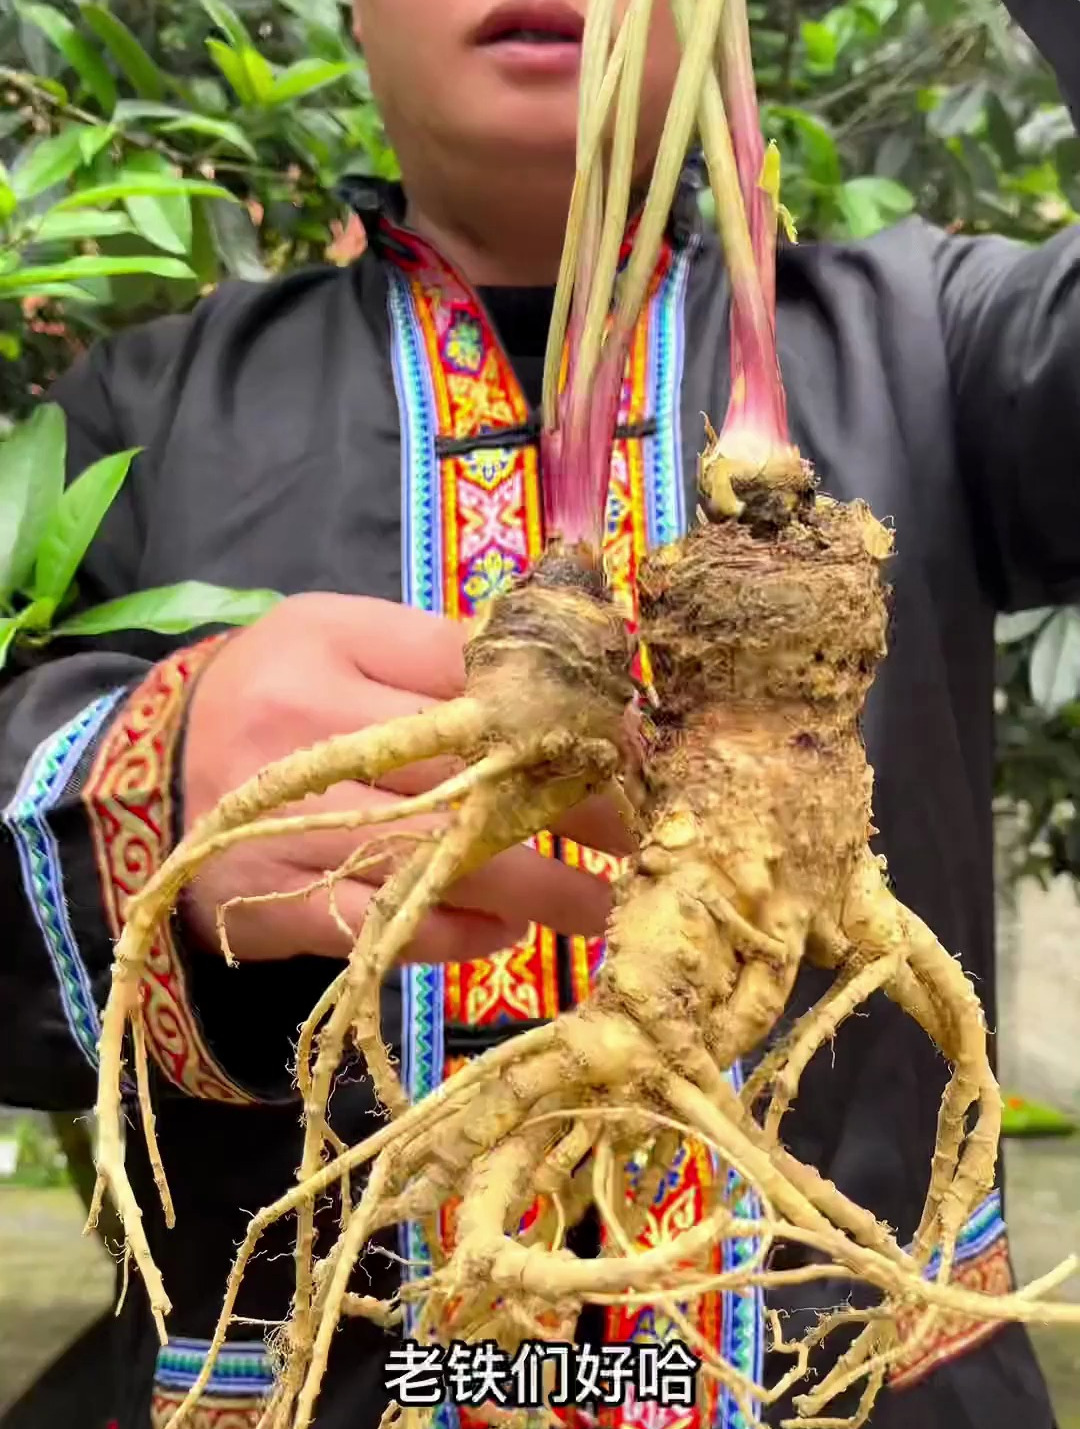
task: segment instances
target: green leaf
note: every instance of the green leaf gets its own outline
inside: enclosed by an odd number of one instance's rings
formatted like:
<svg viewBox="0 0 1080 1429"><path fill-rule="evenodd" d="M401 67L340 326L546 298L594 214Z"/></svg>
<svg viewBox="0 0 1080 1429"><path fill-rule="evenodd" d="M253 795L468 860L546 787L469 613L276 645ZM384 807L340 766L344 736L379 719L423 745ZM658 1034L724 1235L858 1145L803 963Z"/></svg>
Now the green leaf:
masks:
<svg viewBox="0 0 1080 1429"><path fill-rule="evenodd" d="M336 33L341 29L341 10L336 0L282 0L283 7L303 21Z"/></svg>
<svg viewBox="0 0 1080 1429"><path fill-rule="evenodd" d="M177 259L145 255L126 257L87 256L74 256L59 264L17 269L10 273L0 275L0 296L17 289L21 291L36 290L37 285L76 282L81 279L104 278L129 274L146 274L160 277L181 279L193 277L191 269Z"/></svg>
<svg viewBox="0 0 1080 1429"><path fill-rule="evenodd" d="M64 487L66 454L66 422L62 409L52 402L41 405L0 444L0 599L6 600L29 580L34 564L37 547L50 515L59 500Z"/></svg>
<svg viewBox="0 0 1080 1429"><path fill-rule="evenodd" d="M33 229L33 240L39 243L64 242L113 236L132 231L132 226L125 214L115 211L90 209L71 212L57 212L50 209Z"/></svg>
<svg viewBox="0 0 1080 1429"><path fill-rule="evenodd" d="M179 634L206 625L246 625L261 617L281 599L278 593L268 590L237 591L197 581L186 581L176 585L135 593L78 614L54 627L54 636L90 636L128 629L148 630L167 635Z"/></svg>
<svg viewBox="0 0 1080 1429"><path fill-rule="evenodd" d="M1001 1135L1005 1138L1019 1138L1074 1135L1080 1128L1072 1118L1044 1104L1016 1096L1007 1096L1002 1111Z"/></svg>
<svg viewBox="0 0 1080 1429"><path fill-rule="evenodd" d="M14 212L17 206L16 196L8 181L6 171L0 170L0 223L4 223Z"/></svg>
<svg viewBox="0 0 1080 1429"><path fill-rule="evenodd" d="M2 618L0 622L0 670L4 667L9 652L18 630L17 622L11 618Z"/></svg>
<svg viewBox="0 0 1080 1429"><path fill-rule="evenodd" d="M51 283L35 283L24 291L17 288L8 298L25 296L31 294L37 297L52 297L65 301L95 305L99 300L91 291L72 284Z"/></svg>
<svg viewBox="0 0 1080 1429"><path fill-rule="evenodd" d="M207 40L207 48L213 60L232 88L243 105L254 108L268 103L275 84L274 72L268 61L256 50L249 45L237 50L217 40Z"/></svg>
<svg viewBox="0 0 1080 1429"><path fill-rule="evenodd" d="M1004 165L1010 168L1016 167L1020 161L1018 134L1014 127L1012 118L999 96L992 91L987 97L986 109L987 127L987 135L998 157ZM1075 132L1070 125L1065 134L1070 137Z"/></svg>
<svg viewBox="0 0 1080 1429"><path fill-rule="evenodd" d="M1045 714L1052 717L1080 694L1080 610L1065 609L1056 612L1039 635L1032 653L1029 674L1032 697Z"/></svg>
<svg viewBox="0 0 1080 1429"><path fill-rule="evenodd" d="M240 126L230 121L191 112L175 106L141 101L120 101L115 111L114 120L121 125L130 120L155 119L163 121L154 127L163 133L186 132L200 133L220 140L257 161L257 151Z"/></svg>
<svg viewBox="0 0 1080 1429"><path fill-rule="evenodd" d="M334 62L317 59L303 59L295 62L274 80L266 102L276 106L301 97L341 80L353 70L354 66L347 62Z"/></svg>
<svg viewBox="0 0 1080 1429"><path fill-rule="evenodd" d="M59 134L43 140L32 148L23 162L16 167L11 178L11 187L18 202L24 202L65 181L85 162L82 146L82 136L92 128L77 123L62 130Z"/></svg>
<svg viewBox="0 0 1080 1429"><path fill-rule="evenodd" d="M53 603L54 609L64 599L92 540L128 473L137 448L105 457L89 467L67 487L48 519L37 549L31 594L34 599Z"/></svg>
<svg viewBox="0 0 1080 1429"><path fill-rule="evenodd" d="M32 603L19 611L15 618L18 628L27 635L37 637L47 631L56 609L56 601L42 599L35 599Z"/></svg>
<svg viewBox="0 0 1080 1429"><path fill-rule="evenodd" d="M217 28L227 35L232 45L239 48L250 45L250 37L246 28L235 11L222 0L201 0L202 6Z"/></svg>
<svg viewBox="0 0 1080 1429"><path fill-rule="evenodd" d="M827 187L838 185L841 180L841 163L835 140L825 125L806 111L794 106L771 106L766 112L771 122L789 125L794 132L805 162L808 174L817 183Z"/></svg>
<svg viewBox="0 0 1080 1429"><path fill-rule="evenodd" d="M837 35L827 25L812 21L804 21L801 26L801 37L809 63L816 70L830 74L835 68L839 50Z"/></svg>
<svg viewBox="0 0 1080 1429"><path fill-rule="evenodd" d="M85 165L90 165L111 141L115 133L114 127L111 123L84 129L80 138L80 150Z"/></svg>
<svg viewBox="0 0 1080 1429"><path fill-rule="evenodd" d="M149 100L160 100L166 91L165 76L128 27L104 4L80 3L80 12L89 27L110 52L118 67L138 95Z"/></svg>
<svg viewBox="0 0 1080 1429"><path fill-rule="evenodd" d="M16 6L19 14L42 31L75 72L106 114L110 114L116 102L117 94L115 83L106 65L98 53L62 13L49 5L25 3Z"/></svg>
<svg viewBox="0 0 1080 1429"><path fill-rule="evenodd" d="M931 113L929 123L931 130L941 138L950 138L965 133L972 133L982 121L989 87L985 78L958 85L946 93Z"/></svg>
<svg viewBox="0 0 1080 1429"><path fill-rule="evenodd" d="M104 204L142 194L161 196L183 193L193 197L202 196L237 202L235 196L219 185L208 181L123 173L117 180L75 191L58 202L56 209L67 210Z"/></svg>
<svg viewBox="0 0 1080 1429"><path fill-rule="evenodd" d="M171 253L185 255L190 251L192 232L191 198L186 193L159 196L151 195L132 195L124 201L126 209L137 231L152 244ZM129 156L124 170L125 174L159 175L168 178L172 177L169 164L162 156L154 153L141 153Z"/></svg>
<svg viewBox="0 0 1080 1429"><path fill-rule="evenodd" d="M222 141L254 161L259 158L254 146L239 126L232 122L211 117L192 114L182 116L162 124L160 128L162 133L186 132L199 133Z"/></svg>
<svg viewBox="0 0 1080 1429"><path fill-rule="evenodd" d="M913 210L915 205L915 198L908 189L892 180L878 176L864 176L844 183L837 192L837 200L847 231L856 239L870 236Z"/></svg>
<svg viewBox="0 0 1080 1429"><path fill-rule="evenodd" d="M248 210L242 205L222 205L211 202L206 207L215 249L229 275L248 281L260 282L269 279L270 273L261 260L257 231Z"/></svg>
<svg viewBox="0 0 1080 1429"><path fill-rule="evenodd" d="M17 361L22 352L22 341L20 335L16 333L0 331L0 360Z"/></svg>
<svg viewBox="0 0 1080 1429"><path fill-rule="evenodd" d="M995 642L999 645L1011 645L1023 640L1037 631L1046 623L1053 613L1053 609L1048 607L1002 615L997 618L995 625Z"/></svg>

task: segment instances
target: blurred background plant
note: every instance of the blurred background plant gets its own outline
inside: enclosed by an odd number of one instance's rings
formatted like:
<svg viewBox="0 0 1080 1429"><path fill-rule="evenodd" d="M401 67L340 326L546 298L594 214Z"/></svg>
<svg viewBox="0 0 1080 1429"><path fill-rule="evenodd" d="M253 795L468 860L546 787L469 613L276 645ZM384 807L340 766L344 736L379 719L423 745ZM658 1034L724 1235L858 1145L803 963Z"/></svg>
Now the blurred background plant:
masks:
<svg viewBox="0 0 1080 1429"><path fill-rule="evenodd" d="M22 417L55 376L91 338L149 315L184 309L224 278L262 281L274 273L310 261L348 261L361 250L363 234L334 189L346 175L394 176L394 160L374 107L362 57L350 38L348 6L333 0L122 0L0 1L0 424ZM913 212L958 232L997 232L1036 242L1075 220L1080 197L1080 142L1048 70L994 0L751 0L757 63L767 129L783 148L785 198L803 237L865 236ZM1080 838L1073 807L1080 799L1080 612L1065 611L1002 623L999 656L997 790L1018 839L1009 870L1045 881L1059 872L1080 879Z"/></svg>

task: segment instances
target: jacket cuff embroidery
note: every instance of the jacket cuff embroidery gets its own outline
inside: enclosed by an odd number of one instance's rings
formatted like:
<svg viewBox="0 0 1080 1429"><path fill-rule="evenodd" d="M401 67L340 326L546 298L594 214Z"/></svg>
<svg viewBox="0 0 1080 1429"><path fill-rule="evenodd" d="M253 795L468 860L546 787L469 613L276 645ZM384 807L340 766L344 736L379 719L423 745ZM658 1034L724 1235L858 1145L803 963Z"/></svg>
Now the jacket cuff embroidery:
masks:
<svg viewBox="0 0 1080 1429"><path fill-rule="evenodd" d="M226 1343L217 1358L209 1381L191 1417L192 1429L256 1429L274 1385L272 1362L263 1341ZM196 1381L210 1350L209 1341L170 1338L168 1345L159 1351L156 1365L152 1404L151 1429L164 1429Z"/></svg>
<svg viewBox="0 0 1080 1429"><path fill-rule="evenodd" d="M226 636L218 636L177 651L153 667L115 717L88 773L82 793L90 827L106 918L114 939L121 936L128 902L159 868L174 847L176 814L173 786L176 745L194 679ZM177 1089L197 1098L233 1104L251 1104L255 1099L228 1076L209 1049L190 1001L183 963L169 925L161 926L151 948L142 986L142 1008L148 1048L161 1072Z"/></svg>
<svg viewBox="0 0 1080 1429"><path fill-rule="evenodd" d="M39 745L25 768L15 793L0 817L9 830L16 847L25 894L53 970L63 1015L72 1039L88 1065L96 1071L100 1021L90 975L71 924L60 846L49 819L77 778L80 767L129 689L121 686L93 701Z"/></svg>
<svg viewBox="0 0 1080 1429"><path fill-rule="evenodd" d="M890 1369L888 1383L894 1391L918 1384L935 1370L971 1352L1003 1328L1004 1322L974 1322L952 1313L943 1313L931 1323L929 1334L920 1340L916 1333L918 1322L926 1312L908 1311L897 1318L901 1342L911 1340L904 1354ZM958 1239L950 1285L982 1294L998 1296L1012 1293L1014 1286L1000 1192L995 1190L972 1216L962 1230ZM928 1278L936 1274L941 1262L936 1254L925 1271Z"/></svg>

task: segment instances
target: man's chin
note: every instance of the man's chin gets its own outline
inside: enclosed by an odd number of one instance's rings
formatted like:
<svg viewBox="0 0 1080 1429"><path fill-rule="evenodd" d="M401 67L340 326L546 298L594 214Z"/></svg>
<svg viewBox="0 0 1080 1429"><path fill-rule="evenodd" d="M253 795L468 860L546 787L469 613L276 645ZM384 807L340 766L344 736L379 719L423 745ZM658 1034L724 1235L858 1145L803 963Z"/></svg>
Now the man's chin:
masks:
<svg viewBox="0 0 1080 1429"><path fill-rule="evenodd" d="M544 116L540 114L517 116L509 114L504 106L497 124L486 124L476 137L477 149L483 151L486 160L493 155L503 160L513 160L537 169L574 174L576 159L576 114L569 122L565 114Z"/></svg>

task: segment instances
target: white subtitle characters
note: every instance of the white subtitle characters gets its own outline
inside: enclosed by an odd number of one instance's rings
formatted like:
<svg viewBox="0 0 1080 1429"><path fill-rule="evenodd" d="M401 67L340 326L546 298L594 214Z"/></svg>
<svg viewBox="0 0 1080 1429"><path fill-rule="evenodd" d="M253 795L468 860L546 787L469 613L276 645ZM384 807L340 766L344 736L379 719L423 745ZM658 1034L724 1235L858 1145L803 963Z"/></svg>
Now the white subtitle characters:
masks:
<svg viewBox="0 0 1080 1429"><path fill-rule="evenodd" d="M453 1342L448 1346L424 1345L410 1340L388 1352L384 1370L383 1386L393 1402L409 1407L432 1407L443 1403L478 1408L487 1405L511 1409L537 1409L543 1407L619 1407L629 1402L637 1404L653 1403L666 1408L692 1408L701 1361L683 1342L673 1341L663 1345L623 1343L596 1345L525 1341L512 1357L490 1340L473 1343Z"/></svg>

